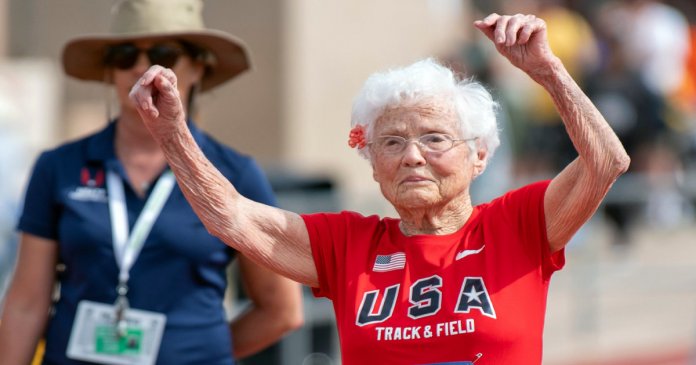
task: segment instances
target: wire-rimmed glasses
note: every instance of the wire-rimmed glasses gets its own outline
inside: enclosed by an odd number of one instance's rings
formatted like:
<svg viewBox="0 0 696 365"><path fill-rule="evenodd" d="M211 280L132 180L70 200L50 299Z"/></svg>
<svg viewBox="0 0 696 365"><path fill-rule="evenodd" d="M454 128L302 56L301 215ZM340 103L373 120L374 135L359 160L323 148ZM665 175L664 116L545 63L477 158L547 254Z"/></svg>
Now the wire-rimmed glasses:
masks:
<svg viewBox="0 0 696 365"><path fill-rule="evenodd" d="M439 133L428 133L415 138L406 138L394 135L389 135L379 136L367 144L377 152L388 155L397 155L403 153L409 143L414 142L424 152L431 152L442 153L454 148L454 146L460 143L476 139L477 138L457 139L447 134Z"/></svg>

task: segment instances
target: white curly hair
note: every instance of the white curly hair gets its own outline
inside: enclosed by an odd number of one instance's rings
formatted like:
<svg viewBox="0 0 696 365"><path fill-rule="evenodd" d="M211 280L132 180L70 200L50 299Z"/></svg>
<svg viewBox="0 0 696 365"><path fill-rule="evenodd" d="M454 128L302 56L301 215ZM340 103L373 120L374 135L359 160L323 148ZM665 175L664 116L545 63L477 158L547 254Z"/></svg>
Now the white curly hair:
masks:
<svg viewBox="0 0 696 365"><path fill-rule="evenodd" d="M361 125L365 129L365 139L370 142L375 122L387 108L416 105L433 99L440 103L451 103L457 113L462 134L460 138L479 138L479 148L485 149L488 161L500 143L496 118L497 104L483 85L470 79L458 80L452 71L431 58L427 58L405 67L372 74L365 82L362 88L354 100L351 119L351 128ZM368 146L357 149L361 156L370 160Z"/></svg>

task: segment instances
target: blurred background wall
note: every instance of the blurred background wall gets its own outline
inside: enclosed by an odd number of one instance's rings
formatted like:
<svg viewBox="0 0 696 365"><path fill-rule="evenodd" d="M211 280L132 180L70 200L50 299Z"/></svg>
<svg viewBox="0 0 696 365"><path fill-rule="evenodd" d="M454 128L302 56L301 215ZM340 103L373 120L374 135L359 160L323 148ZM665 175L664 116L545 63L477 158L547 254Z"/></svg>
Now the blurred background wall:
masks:
<svg viewBox="0 0 696 365"><path fill-rule="evenodd" d="M497 55L473 30L470 22L486 13L532 12L546 19L553 48L620 135L634 160L631 173L620 179L600 211L568 247L568 265L552 281L546 327L545 364L690 364L696 339L696 236L694 225L696 130L696 17L693 1L571 1L367 0L333 1L206 0L204 16L209 27L227 31L244 40L250 49L253 69L201 98L198 123L217 138L258 159L270 177L283 207L300 212L349 209L366 214L394 215L372 180L369 164L346 146L352 99L369 73L407 64L428 56L438 57L463 74L473 74L490 88L503 106L500 116L503 144L487 172L474 184L474 200L483 201L528 181L551 176L574 155L558 119L542 92ZM11 271L16 245L14 226L25 180L38 151L101 128L107 121L107 103L113 97L103 85L65 78L59 60L63 43L76 35L106 32L111 0L0 0L0 297ZM269 353L247 363L318 364L339 363L330 303L314 299L306 292L307 325ZM651 68L660 53L674 62L658 68L658 79L671 79L673 83L655 83Z"/></svg>

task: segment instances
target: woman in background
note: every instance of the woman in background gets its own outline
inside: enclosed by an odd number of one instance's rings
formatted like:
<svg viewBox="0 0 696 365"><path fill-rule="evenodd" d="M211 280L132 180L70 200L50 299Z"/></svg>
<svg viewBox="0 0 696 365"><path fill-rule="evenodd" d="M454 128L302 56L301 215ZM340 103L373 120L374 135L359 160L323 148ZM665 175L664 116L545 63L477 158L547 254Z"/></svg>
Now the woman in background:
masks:
<svg viewBox="0 0 696 365"><path fill-rule="evenodd" d="M302 323L300 286L257 265L210 235L188 204L174 180L162 150L148 132L127 92L152 64L170 68L179 80L178 95L188 102L182 113L188 130L217 169L249 199L272 206L275 201L269 184L254 160L214 140L196 126L187 114L196 90L209 91L250 67L243 44L231 35L203 27L200 0L126 0L115 4L111 34L80 37L67 43L64 49L63 65L67 74L80 79L112 83L120 104L120 114L100 132L42 153L35 164L19 225L21 245L16 271L6 297L0 330L0 364L29 364L39 339L46 338L44 364L80 364L84 361L138 364L228 364L263 349ZM226 268L236 256L251 307L229 324L223 306L223 297L227 285ZM60 285L60 298L52 304L54 282ZM56 273L58 262L65 268Z"/></svg>

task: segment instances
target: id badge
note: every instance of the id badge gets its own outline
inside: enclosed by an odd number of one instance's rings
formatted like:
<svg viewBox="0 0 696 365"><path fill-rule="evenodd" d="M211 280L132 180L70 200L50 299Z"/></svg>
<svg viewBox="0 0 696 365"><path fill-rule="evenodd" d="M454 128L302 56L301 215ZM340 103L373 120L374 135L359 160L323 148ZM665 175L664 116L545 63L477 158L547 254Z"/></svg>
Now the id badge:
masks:
<svg viewBox="0 0 696 365"><path fill-rule="evenodd" d="M106 304L88 301L81 301L78 305L77 315L70 334L67 353L68 358L113 365L153 365L156 360L166 320L166 316L160 313L128 308L125 313L125 329L119 330L116 325L115 306Z"/></svg>

